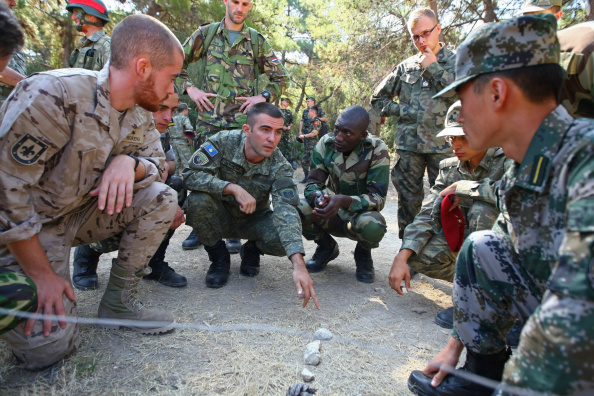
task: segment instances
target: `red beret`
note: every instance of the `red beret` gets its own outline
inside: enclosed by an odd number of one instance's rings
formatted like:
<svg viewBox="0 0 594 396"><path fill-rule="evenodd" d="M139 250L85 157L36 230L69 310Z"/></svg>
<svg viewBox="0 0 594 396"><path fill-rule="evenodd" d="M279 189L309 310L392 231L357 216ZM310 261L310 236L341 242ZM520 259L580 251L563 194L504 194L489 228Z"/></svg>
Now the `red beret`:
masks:
<svg viewBox="0 0 594 396"><path fill-rule="evenodd" d="M453 194L448 194L443 200L441 206L441 222L445 238L452 252L458 252L460 249L464 240L465 223L462 211L457 207L452 211L450 212L454 196Z"/></svg>

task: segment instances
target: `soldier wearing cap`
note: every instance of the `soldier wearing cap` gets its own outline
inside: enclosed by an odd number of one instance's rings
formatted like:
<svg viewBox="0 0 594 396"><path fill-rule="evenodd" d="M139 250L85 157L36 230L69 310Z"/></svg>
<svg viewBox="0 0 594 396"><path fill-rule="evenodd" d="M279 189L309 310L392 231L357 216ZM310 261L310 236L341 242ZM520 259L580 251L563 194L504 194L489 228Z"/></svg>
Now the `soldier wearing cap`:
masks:
<svg viewBox="0 0 594 396"><path fill-rule="evenodd" d="M111 56L111 38L105 34L104 25L109 22L109 17L107 9L104 3L100 0L71 0L65 8L72 13L71 17L76 24L76 30L85 34L81 39L81 47L75 49L71 54L69 63L70 67L81 68L98 71L102 69L109 61Z"/></svg>
<svg viewBox="0 0 594 396"><path fill-rule="evenodd" d="M178 173L181 174L188 164L193 152L193 143L184 133L184 131L193 131L194 129L188 116L189 114L189 109L187 103L181 103L178 107L178 113L173 118L174 126L169 128L171 136L171 143L175 153L177 166L176 167Z"/></svg>
<svg viewBox="0 0 594 396"><path fill-rule="evenodd" d="M281 99L281 105L280 110L283 115L284 127L283 125L284 132L278 147L287 160L292 165L293 169L296 169L297 165L293 158L293 145L294 139L292 138L291 129L294 124L293 112L288 108L291 104L290 99L285 97Z"/></svg>
<svg viewBox="0 0 594 396"><path fill-rule="evenodd" d="M320 138L319 135L322 129L322 121L318 116L320 109L314 105L308 109L308 117L309 121L300 133L298 137L299 141L304 144L304 151L301 159L301 163L304 174L304 178L299 183L306 183L308 180L312 153Z"/></svg>
<svg viewBox="0 0 594 396"><path fill-rule="evenodd" d="M466 363L461 370L502 382L496 391L497 395L525 394L532 390L540 393L561 395L592 394L594 390L594 366L591 352L594 348L594 283L592 263L594 248L594 121L586 118L574 119L557 100L566 75L559 63L559 46L554 15L543 14L524 16L485 26L468 37L459 47L456 60L456 80L438 95L455 89L462 103L461 121L471 146L476 149L500 146L513 163L495 189L498 208L501 212L492 230L475 232L466 239L458 256L453 284L454 330L446 347L421 371L414 371L409 378L409 389L420 395L491 395L493 391L465 377L447 374L458 362L461 352L466 348ZM511 329L517 319L525 323L518 348L510 359L504 335Z"/></svg>

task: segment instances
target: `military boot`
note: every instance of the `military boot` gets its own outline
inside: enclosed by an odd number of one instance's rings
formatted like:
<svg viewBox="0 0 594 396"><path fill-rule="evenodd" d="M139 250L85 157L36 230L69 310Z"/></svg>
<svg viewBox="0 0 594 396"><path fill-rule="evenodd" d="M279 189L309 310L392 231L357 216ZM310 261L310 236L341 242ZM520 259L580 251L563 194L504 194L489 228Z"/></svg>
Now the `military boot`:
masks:
<svg viewBox="0 0 594 396"><path fill-rule="evenodd" d="M185 250L192 250L197 249L200 245L201 244L198 237L196 233L192 230L192 231L188 237L182 243L182 249Z"/></svg>
<svg viewBox="0 0 594 396"><path fill-rule="evenodd" d="M254 241L248 241L243 245L241 246L240 253L241 260L240 273L245 276L250 277L254 277L259 274L260 266L260 258L261 252Z"/></svg>
<svg viewBox="0 0 594 396"><path fill-rule="evenodd" d="M229 253L232 254L236 254L240 252L241 244L241 240L236 238L230 238L226 240L226 247Z"/></svg>
<svg viewBox="0 0 594 396"><path fill-rule="evenodd" d="M208 254L211 264L207 272L206 279L206 286L210 288L219 288L226 285L229 277L230 263L230 254L225 244L221 239L213 246L204 246L204 247Z"/></svg>
<svg viewBox="0 0 594 396"><path fill-rule="evenodd" d="M163 333L173 329L175 322L173 317L170 312L165 311L145 308L141 301L137 301L137 286L142 276L151 272L149 267L138 270L124 268L118 265L114 259L112 265L109 282L104 295L100 303L98 311L98 317L104 319L132 320L137 323L124 326L145 334L154 334ZM118 324L100 325L105 328L117 330L122 326Z"/></svg>
<svg viewBox="0 0 594 396"><path fill-rule="evenodd" d="M149 266L152 270L152 272L144 277L144 279L157 281L162 284L169 287L182 287L187 285L187 279L183 276L176 273L174 269L171 268L165 260L165 255L170 239L173 234L173 230L169 230L166 236L154 255L149 262Z"/></svg>
<svg viewBox="0 0 594 396"><path fill-rule="evenodd" d="M417 370L413 371L409 377L408 382L408 387L411 392L421 396L437 395L446 396L490 396L494 390L470 381L455 374L462 372L470 373L485 377L495 381L501 381L504 367L505 364L511 354L511 350L507 349L492 355L482 355L472 351L468 350L465 365L460 369L456 369L453 374L446 376L440 385L436 387L431 386L432 378L426 377L421 371Z"/></svg>
<svg viewBox="0 0 594 396"><path fill-rule="evenodd" d="M73 270L72 281L75 288L82 290L93 290L98 287L97 266L101 254L92 249L89 245L84 245L75 248L73 264Z"/></svg>
<svg viewBox="0 0 594 396"><path fill-rule="evenodd" d="M337 242L333 239L331 235L326 232L323 237L318 241L316 241L317 245L318 245L314 254L311 259L306 262L306 267L309 273L315 273L323 271L329 262L339 256L339 250Z"/></svg>
<svg viewBox="0 0 594 396"><path fill-rule="evenodd" d="M368 283L374 283L374 273L373 260L371 255L371 251L363 248L360 243L357 243L354 254L354 257L356 265L356 278L359 282Z"/></svg>
<svg viewBox="0 0 594 396"><path fill-rule="evenodd" d="M308 179L308 173L310 172L304 172L304 177L299 183L303 184L307 183Z"/></svg>

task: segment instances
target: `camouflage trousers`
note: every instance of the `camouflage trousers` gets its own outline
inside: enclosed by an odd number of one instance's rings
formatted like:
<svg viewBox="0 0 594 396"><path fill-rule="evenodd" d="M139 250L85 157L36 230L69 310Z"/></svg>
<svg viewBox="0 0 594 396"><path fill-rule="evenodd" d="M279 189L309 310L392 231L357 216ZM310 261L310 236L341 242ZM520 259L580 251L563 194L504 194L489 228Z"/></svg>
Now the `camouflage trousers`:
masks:
<svg viewBox="0 0 594 396"><path fill-rule="evenodd" d="M457 261L453 292L454 310L454 337L459 339L468 348L481 354L494 354L506 347L505 336L517 320L525 322L519 346L506 365L502 383L558 395L591 395L594 391L594 302L574 298L550 292L524 269L509 237L494 231L480 231L469 236L462 247ZM501 389L498 395L512 394Z"/></svg>
<svg viewBox="0 0 594 396"><path fill-rule="evenodd" d="M427 170L430 187L434 185L436 177L439 173L439 163L444 159L451 157L451 154L420 153L404 150L398 150L395 159L395 163L391 171L391 180L397 191L398 195L398 216L399 238L403 238L404 230L408 224L412 223L415 217L420 211L424 197L424 179L425 169Z"/></svg>
<svg viewBox="0 0 594 396"><path fill-rule="evenodd" d="M71 247L90 243L124 231L116 261L122 268L137 270L145 267L162 240L175 216L176 206L176 193L164 184L155 182L143 189L135 191L131 207L123 208L120 213L111 215L98 209L97 199L92 199L83 206L68 214L49 223L43 224L42 229L37 235L54 271L63 278L71 283L69 260ZM77 323L69 323L63 330L56 322L52 322L51 333L47 338L43 336L42 321L37 321L30 336L26 337L23 328L19 327L1 336L10 346L21 367L28 369L40 369L53 364L80 346L79 328ZM23 272L6 246L0 246L0 267L17 272ZM77 304L64 295L63 300L66 316L77 317Z"/></svg>
<svg viewBox="0 0 594 396"><path fill-rule="evenodd" d="M315 147L318 142L318 138L304 138L304 153L301 160L301 164L305 175L309 174L311 160L311 156Z"/></svg>
<svg viewBox="0 0 594 396"><path fill-rule="evenodd" d="M217 126L204 122L197 122L195 133L194 144L196 150L209 138L217 133L222 130L228 130L241 129L243 125L235 124L231 124L224 126Z"/></svg>
<svg viewBox="0 0 594 396"><path fill-rule="evenodd" d="M234 238L255 241L258 248L264 254L275 256L286 256L285 250L273 222L273 212L269 209L258 211L244 217L232 216L221 199L207 193L192 191L187 198L186 207L186 224L191 226L201 242L206 246L213 246L219 241L225 238Z"/></svg>
<svg viewBox="0 0 594 396"><path fill-rule="evenodd" d="M12 330L26 319L17 317L13 315L18 311L34 313L37 309L37 288L33 281L28 277L21 273L10 271L0 266L0 308L10 310L9 314L0 313L0 335Z"/></svg>
<svg viewBox="0 0 594 396"><path fill-rule="evenodd" d="M193 153L193 147L189 144L187 139L171 139L171 145L173 149L175 155L176 165L176 174L181 174L186 167L187 167Z"/></svg>
<svg viewBox="0 0 594 396"><path fill-rule="evenodd" d="M278 146L279 149L285 158L290 162L293 160L293 144L294 140L292 135L290 131L283 131L281 139Z"/></svg>
<svg viewBox="0 0 594 396"><path fill-rule="evenodd" d="M409 266L416 271L432 278L445 280L451 282L453 279L457 254L451 251L442 231L434 234L419 253L412 256L408 261ZM480 201L475 201L466 213L466 222L465 237L468 237L472 232L491 229L496 218L499 212L493 205Z"/></svg>
<svg viewBox="0 0 594 396"><path fill-rule="evenodd" d="M354 212L350 212L339 208L337 216L332 219L322 219L313 215L312 208L305 199L301 199L298 208L297 208L302 221L303 231L303 236L308 240L312 240L319 241L327 233L337 237L345 237L355 241L359 242L364 249L369 250L378 247L380 242L385 234L387 229L385 218L378 211Z"/></svg>

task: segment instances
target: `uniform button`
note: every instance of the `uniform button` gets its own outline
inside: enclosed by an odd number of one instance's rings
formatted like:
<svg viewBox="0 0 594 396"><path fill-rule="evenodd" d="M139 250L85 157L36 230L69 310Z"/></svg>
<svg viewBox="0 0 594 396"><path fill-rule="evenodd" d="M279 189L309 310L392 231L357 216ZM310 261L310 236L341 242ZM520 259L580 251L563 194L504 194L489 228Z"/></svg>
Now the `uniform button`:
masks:
<svg viewBox="0 0 594 396"><path fill-rule="evenodd" d="M59 225L56 227L56 231L59 232L63 231L62 230L62 226L60 225Z"/></svg>

